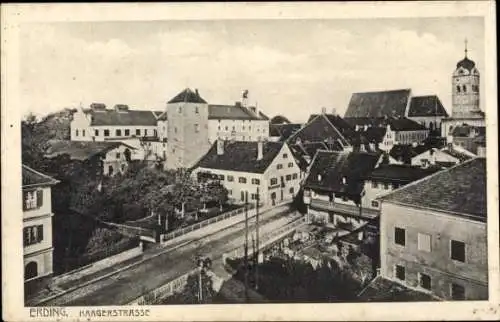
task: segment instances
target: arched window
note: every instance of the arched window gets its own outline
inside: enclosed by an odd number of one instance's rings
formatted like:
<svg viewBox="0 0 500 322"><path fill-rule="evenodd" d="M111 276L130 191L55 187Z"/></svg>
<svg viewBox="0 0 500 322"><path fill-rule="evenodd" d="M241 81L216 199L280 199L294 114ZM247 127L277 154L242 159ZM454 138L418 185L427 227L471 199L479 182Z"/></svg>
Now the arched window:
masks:
<svg viewBox="0 0 500 322"><path fill-rule="evenodd" d="M33 278L37 276L38 274L38 270L37 263L33 261L32 261L28 263L25 268L25 280Z"/></svg>
<svg viewBox="0 0 500 322"><path fill-rule="evenodd" d="M460 87L458 84L456 87L458 93L462 92L461 91Z"/></svg>
<svg viewBox="0 0 500 322"><path fill-rule="evenodd" d="M462 87L464 94L467 90L466 89L466 85L463 85Z"/></svg>

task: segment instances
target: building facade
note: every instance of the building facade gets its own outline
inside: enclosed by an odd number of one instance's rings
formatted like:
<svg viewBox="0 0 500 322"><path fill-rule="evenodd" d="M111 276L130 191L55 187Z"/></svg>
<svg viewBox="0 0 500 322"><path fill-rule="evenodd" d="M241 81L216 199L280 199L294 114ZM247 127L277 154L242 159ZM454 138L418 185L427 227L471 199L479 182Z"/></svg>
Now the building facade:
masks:
<svg viewBox="0 0 500 322"><path fill-rule="evenodd" d="M266 142L230 141L218 140L201 160L193 168L192 175L196 177L199 173L216 175L229 192L229 199L235 203L242 203L247 193L250 201L255 201L257 197L257 187L260 195L259 199L262 204L273 205L292 200L299 190L300 184L300 170L287 144L282 142Z"/></svg>
<svg viewBox="0 0 500 322"><path fill-rule="evenodd" d="M488 284L486 208L486 162L484 158L477 158L454 167L434 174L381 197L380 236L381 276L446 300L484 300L488 298Z"/></svg>
<svg viewBox="0 0 500 322"><path fill-rule="evenodd" d="M25 282L32 281L44 277L50 276L53 272L52 222L51 187L59 182L58 181L23 165L22 168L22 186L23 218L23 243L24 265L24 278Z"/></svg>

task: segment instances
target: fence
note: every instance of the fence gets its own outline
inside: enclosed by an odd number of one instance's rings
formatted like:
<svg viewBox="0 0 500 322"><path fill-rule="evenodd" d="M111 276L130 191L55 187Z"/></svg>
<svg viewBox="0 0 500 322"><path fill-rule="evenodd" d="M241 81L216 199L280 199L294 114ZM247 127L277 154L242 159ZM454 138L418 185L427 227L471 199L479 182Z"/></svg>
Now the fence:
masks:
<svg viewBox="0 0 500 322"><path fill-rule="evenodd" d="M282 238L295 230L300 225L304 224L304 220L301 215L300 218L284 226L279 229L262 235L262 242L259 246L259 250L260 250L272 243L276 240ZM223 264L226 265L226 260L229 258L235 259L236 258L240 258L244 256L244 249L240 248L233 249L235 250L227 252L222 255ZM248 255L252 255L254 250L250 248L248 251Z"/></svg>
<svg viewBox="0 0 500 322"><path fill-rule="evenodd" d="M197 272L197 269L193 269L187 273L151 291L146 293L127 304L130 305L146 305L157 304L161 300L173 294L177 291L181 290L186 284L189 276Z"/></svg>
<svg viewBox="0 0 500 322"><path fill-rule="evenodd" d="M213 217L202 221L181 229L171 232L167 234L163 235L162 240L164 242L183 235L188 233L199 229L208 225L236 216L236 215L244 213L244 208L240 208L218 215L220 216ZM252 204L248 205L248 210L254 209L256 207Z"/></svg>

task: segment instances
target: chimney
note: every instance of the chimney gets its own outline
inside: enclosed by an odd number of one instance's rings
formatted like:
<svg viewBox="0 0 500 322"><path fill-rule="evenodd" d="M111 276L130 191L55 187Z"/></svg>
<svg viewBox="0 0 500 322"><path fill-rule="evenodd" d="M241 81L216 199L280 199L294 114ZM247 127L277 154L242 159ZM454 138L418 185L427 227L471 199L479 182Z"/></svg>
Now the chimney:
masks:
<svg viewBox="0 0 500 322"><path fill-rule="evenodd" d="M224 153L224 141L220 138L218 138L217 141L217 155L223 155Z"/></svg>
<svg viewBox="0 0 500 322"><path fill-rule="evenodd" d="M321 108L321 113L324 114L326 114L326 108L324 107Z"/></svg>
<svg viewBox="0 0 500 322"><path fill-rule="evenodd" d="M333 115L337 115L337 111L336 108L332 108L331 112Z"/></svg>
<svg viewBox="0 0 500 322"><path fill-rule="evenodd" d="M199 92L197 88L196 87L195 92L196 96L199 97Z"/></svg>
<svg viewBox="0 0 500 322"><path fill-rule="evenodd" d="M263 141L261 140L260 139L257 143L257 161L262 160L263 156Z"/></svg>
<svg viewBox="0 0 500 322"><path fill-rule="evenodd" d="M236 101L235 104L236 107L240 108L242 105L243 104L239 101Z"/></svg>

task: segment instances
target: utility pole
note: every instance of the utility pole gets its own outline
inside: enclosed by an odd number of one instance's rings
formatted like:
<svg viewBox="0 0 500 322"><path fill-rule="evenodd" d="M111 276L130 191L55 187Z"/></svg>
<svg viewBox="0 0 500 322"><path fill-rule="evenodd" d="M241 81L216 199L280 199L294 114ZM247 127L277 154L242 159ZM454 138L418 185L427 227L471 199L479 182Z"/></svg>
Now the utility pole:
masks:
<svg viewBox="0 0 500 322"><path fill-rule="evenodd" d="M255 255L256 259L255 264L255 289L258 290L258 277L259 257L259 208L260 196L259 187L257 187L256 200L256 246Z"/></svg>
<svg viewBox="0 0 500 322"><path fill-rule="evenodd" d="M245 191L245 203L244 207L245 215L245 233L244 254L244 265L245 293L245 298L247 303L248 301L248 193L249 192Z"/></svg>

